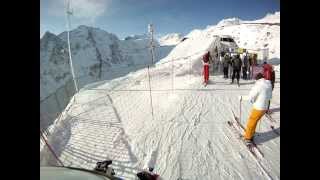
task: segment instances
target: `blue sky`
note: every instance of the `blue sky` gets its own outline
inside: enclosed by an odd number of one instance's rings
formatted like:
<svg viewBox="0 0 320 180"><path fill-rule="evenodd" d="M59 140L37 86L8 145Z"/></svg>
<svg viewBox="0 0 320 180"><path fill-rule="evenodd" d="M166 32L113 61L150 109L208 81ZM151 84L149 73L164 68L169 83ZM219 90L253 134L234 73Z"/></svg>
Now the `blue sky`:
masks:
<svg viewBox="0 0 320 180"><path fill-rule="evenodd" d="M120 39L130 35L147 33L147 24L153 22L155 28L155 32L158 36L176 32L186 34L195 29L202 29L209 25L213 25L225 18L238 17L244 20L253 20L262 18L268 13L273 13L280 10L280 0L196 0L107 0L71 0L71 4L74 14L71 18L71 23L72 29L80 25L86 25L100 28L112 33L116 34ZM65 0L40 0L40 36L46 31L58 34L66 30L66 20L64 12L64 7Z"/></svg>

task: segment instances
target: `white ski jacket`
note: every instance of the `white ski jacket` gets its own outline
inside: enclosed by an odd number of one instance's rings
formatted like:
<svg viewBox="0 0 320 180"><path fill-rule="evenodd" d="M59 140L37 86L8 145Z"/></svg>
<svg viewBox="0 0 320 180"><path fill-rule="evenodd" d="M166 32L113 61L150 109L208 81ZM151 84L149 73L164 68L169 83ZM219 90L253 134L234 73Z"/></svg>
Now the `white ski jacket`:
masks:
<svg viewBox="0 0 320 180"><path fill-rule="evenodd" d="M248 96L243 96L242 99L245 100L249 100L252 104L253 102L253 107L257 110L267 110L269 101L272 97L272 88L271 81L267 80L263 79L265 78L260 78L262 79L257 80L255 84L252 88Z"/></svg>

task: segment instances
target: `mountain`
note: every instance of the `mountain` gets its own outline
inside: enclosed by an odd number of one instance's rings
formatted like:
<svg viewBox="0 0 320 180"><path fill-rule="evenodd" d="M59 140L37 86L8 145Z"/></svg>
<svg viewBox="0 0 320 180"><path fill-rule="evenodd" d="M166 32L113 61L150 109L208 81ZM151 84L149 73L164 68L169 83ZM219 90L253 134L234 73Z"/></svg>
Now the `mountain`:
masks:
<svg viewBox="0 0 320 180"><path fill-rule="evenodd" d="M79 88L80 88L89 83L101 80L108 80L122 76L138 68L141 68L151 63L151 57L149 47L149 40L147 35L135 35L124 39L126 40L119 40L117 36L98 28L81 25L70 32L70 43L75 74L76 75ZM43 99L56 91L60 87L70 81L72 77L70 72L68 51L67 46L67 31L57 35L47 32L40 40L40 59L41 63L40 72L40 99ZM164 57L170 52L173 47L160 47L159 43L155 42L157 48L155 52L156 61Z"/></svg>
<svg viewBox="0 0 320 180"><path fill-rule="evenodd" d="M56 88L54 87L59 87L65 84L68 79L71 75L70 71L68 58L67 45L62 39L55 35L49 32L46 32L40 41L40 99L44 98L48 93L55 92Z"/></svg>
<svg viewBox="0 0 320 180"><path fill-rule="evenodd" d="M256 20L250 21L244 21L237 18L230 18L222 20L216 25L212 25L202 30L198 29L192 31L185 37L192 38L197 38L205 36L222 35L228 35L232 36L235 40L239 47L251 50L259 54L261 49L268 49L269 53L269 59L276 59L280 60L280 12L276 12L273 14L267 14L264 18Z"/></svg>

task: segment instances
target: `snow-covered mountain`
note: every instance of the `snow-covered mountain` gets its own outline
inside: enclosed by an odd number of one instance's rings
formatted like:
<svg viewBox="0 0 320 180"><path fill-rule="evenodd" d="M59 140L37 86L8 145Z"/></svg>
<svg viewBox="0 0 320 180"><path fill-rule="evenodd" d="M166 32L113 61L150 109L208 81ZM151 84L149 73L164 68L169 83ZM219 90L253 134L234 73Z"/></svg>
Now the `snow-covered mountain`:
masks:
<svg viewBox="0 0 320 180"><path fill-rule="evenodd" d="M263 18L258 20L250 21L244 21L238 18L230 18L222 20L216 25L212 25L203 30L199 29L194 30L189 33L186 37L193 38L197 38L203 36L224 35L228 35L232 36L235 40L239 47L248 49L253 51L257 51L268 48L269 52L269 59L280 59L280 12L276 12L273 14L268 14Z"/></svg>
<svg viewBox="0 0 320 180"><path fill-rule="evenodd" d="M181 41L183 38L181 34L177 33L172 33L168 34L159 38L159 42L161 46L167 46L176 45L181 42Z"/></svg>
<svg viewBox="0 0 320 180"><path fill-rule="evenodd" d="M70 40L73 64L78 83L80 88L89 83L101 80L107 80L122 76L131 71L138 68L134 67L138 64L140 69L142 64L146 64L151 63L151 59L150 50L148 49L149 43L148 35L137 35L129 37L124 40L119 40L116 35L107 32L101 29L82 25L70 32ZM43 99L70 80L71 76L68 59L67 38L67 31L57 35L47 32L40 40L40 78L40 89L41 95L40 99ZM158 41L156 44L157 48L155 52L156 56L156 61L166 56L173 47L159 47Z"/></svg>

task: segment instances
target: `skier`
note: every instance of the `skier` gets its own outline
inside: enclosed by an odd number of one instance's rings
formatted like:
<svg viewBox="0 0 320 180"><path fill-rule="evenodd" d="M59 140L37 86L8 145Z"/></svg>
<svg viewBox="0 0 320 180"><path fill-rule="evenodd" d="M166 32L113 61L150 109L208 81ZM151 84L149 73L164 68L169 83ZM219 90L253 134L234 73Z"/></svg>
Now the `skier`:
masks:
<svg viewBox="0 0 320 180"><path fill-rule="evenodd" d="M252 60L253 62L252 57L249 53L248 60L249 64L248 71L248 79L251 80L252 78L252 68L253 64Z"/></svg>
<svg viewBox="0 0 320 180"><path fill-rule="evenodd" d="M247 122L247 126L243 137L246 143L249 145L251 144L253 140L253 136L255 132L256 126L258 122L265 113L267 109L269 100L272 98L272 90L271 81L264 79L262 73L258 73L256 77L256 82L252 89L251 90L248 96L240 96L239 99L242 100L249 100L253 105L253 107L250 115Z"/></svg>
<svg viewBox="0 0 320 180"><path fill-rule="evenodd" d="M229 66L231 63L231 62L230 58L228 54L226 54L224 58L222 63L223 65L224 78L228 78Z"/></svg>
<svg viewBox="0 0 320 180"><path fill-rule="evenodd" d="M246 80L248 79L249 69L249 60L247 55L245 53L243 60L242 72L243 74L243 79Z"/></svg>
<svg viewBox="0 0 320 180"><path fill-rule="evenodd" d="M265 61L263 64L263 73L264 79L271 81L272 89L273 91L274 83L275 75L273 70L273 66L269 64ZM270 106L271 101L269 101L267 111L268 114L270 114L269 108ZM274 78L273 76L274 74Z"/></svg>
<svg viewBox="0 0 320 180"><path fill-rule="evenodd" d="M273 92L275 81L275 72L273 67L272 65L271 79L272 90ZM268 104L267 112L265 113L270 114L271 114L271 112L269 108L270 108L271 100L270 100Z"/></svg>
<svg viewBox="0 0 320 180"><path fill-rule="evenodd" d="M231 84L233 84L235 76L237 78L237 82L238 86L240 86L239 81L240 77L240 73L241 67L242 62L239 55L236 55L232 60L232 65L233 71L232 76L232 80Z"/></svg>
<svg viewBox="0 0 320 180"><path fill-rule="evenodd" d="M223 62L225 58L226 53L223 51L222 51L220 55L220 58L218 64L218 72L221 73L221 69L223 69Z"/></svg>
<svg viewBox="0 0 320 180"><path fill-rule="evenodd" d="M271 81L272 77L271 78L272 74L272 68L273 70L272 66L273 65L271 65L266 62L264 62L263 65L263 74L265 79Z"/></svg>
<svg viewBox="0 0 320 180"><path fill-rule="evenodd" d="M149 168L149 171L144 171L137 173L137 178L138 176L139 180L160 180L160 176L157 174L153 173L153 168Z"/></svg>
<svg viewBox="0 0 320 180"><path fill-rule="evenodd" d="M209 79L209 64L212 60L212 58L209 51L207 51L203 56L203 69L204 81L205 87L208 83Z"/></svg>
<svg viewBox="0 0 320 180"><path fill-rule="evenodd" d="M275 73L273 65L272 67L271 79L272 87L272 91L274 89L275 79Z"/></svg>

